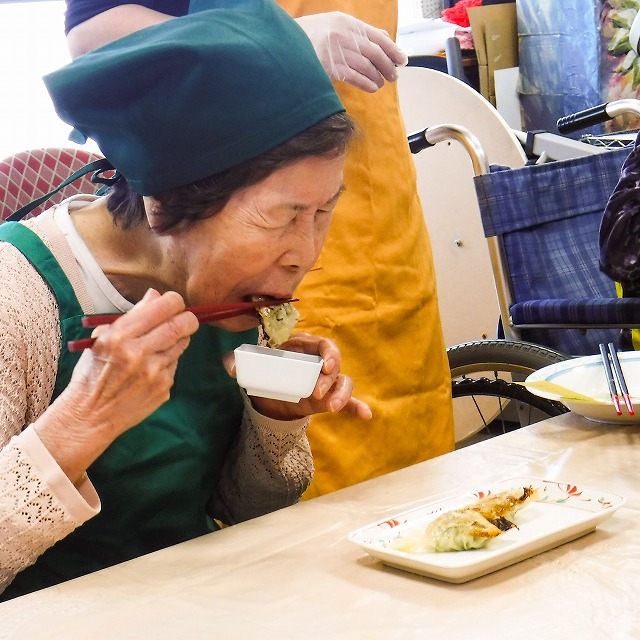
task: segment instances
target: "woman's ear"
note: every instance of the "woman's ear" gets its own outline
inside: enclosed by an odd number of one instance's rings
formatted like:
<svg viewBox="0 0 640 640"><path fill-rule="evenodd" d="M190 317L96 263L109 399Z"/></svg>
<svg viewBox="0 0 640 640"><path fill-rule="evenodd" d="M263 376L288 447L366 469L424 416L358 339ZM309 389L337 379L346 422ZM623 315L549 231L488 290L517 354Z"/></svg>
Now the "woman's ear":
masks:
<svg viewBox="0 0 640 640"><path fill-rule="evenodd" d="M160 203L154 196L143 196L143 201L148 224L151 229L154 229L162 225L162 208Z"/></svg>

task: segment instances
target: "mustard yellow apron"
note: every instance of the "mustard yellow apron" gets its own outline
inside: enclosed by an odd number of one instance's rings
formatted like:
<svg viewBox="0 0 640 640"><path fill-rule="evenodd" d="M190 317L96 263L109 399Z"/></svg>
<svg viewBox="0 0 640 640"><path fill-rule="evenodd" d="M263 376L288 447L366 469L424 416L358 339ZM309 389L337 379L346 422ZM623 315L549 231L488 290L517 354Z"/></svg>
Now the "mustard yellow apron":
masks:
<svg viewBox="0 0 640 640"><path fill-rule="evenodd" d="M396 84L389 83L372 95L340 82L334 83L349 113L356 119L364 134L351 151L345 173L346 190L336 210L333 223L316 269L309 273L296 293L301 319L298 329L328 336L337 342L343 354L343 370L355 380L355 394L372 405L373 419L365 423L349 416L322 415L314 416L308 433L316 467L314 482L304 497L313 497L401 468L452 450L454 443L449 371L440 322L431 249L416 188L414 167L406 141L406 134L400 111ZM397 3L386 0L277 0L293 17L329 11L343 11L384 30L394 38L397 24Z"/></svg>

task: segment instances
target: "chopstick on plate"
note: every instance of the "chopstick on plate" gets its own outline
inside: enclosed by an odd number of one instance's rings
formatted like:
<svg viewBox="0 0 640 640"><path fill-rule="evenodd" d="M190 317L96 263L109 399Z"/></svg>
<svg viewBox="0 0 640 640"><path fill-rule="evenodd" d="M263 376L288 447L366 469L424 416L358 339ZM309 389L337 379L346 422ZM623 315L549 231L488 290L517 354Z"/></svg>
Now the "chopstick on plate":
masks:
<svg viewBox="0 0 640 640"><path fill-rule="evenodd" d="M622 415L621 407L617 389L609 356L606 345L602 342L599 347L604 369L607 378L607 382L611 398L613 402L617 415Z"/></svg>
<svg viewBox="0 0 640 640"><path fill-rule="evenodd" d="M616 349L613 343L608 343L607 347L613 367L613 372L618 387L622 393L623 399L629 415L633 416L635 412L630 398L629 393Z"/></svg>
<svg viewBox="0 0 640 640"><path fill-rule="evenodd" d="M258 308L270 307L297 301L297 299L289 298L287 299L274 299L251 302L232 303L207 306L187 307L187 310L195 314L200 323L209 323L246 314ZM91 328L112 323L124 314L117 313L109 314L93 314L82 317L82 327ZM68 341L67 345L69 352L76 352L92 347L97 338L85 338L77 340Z"/></svg>

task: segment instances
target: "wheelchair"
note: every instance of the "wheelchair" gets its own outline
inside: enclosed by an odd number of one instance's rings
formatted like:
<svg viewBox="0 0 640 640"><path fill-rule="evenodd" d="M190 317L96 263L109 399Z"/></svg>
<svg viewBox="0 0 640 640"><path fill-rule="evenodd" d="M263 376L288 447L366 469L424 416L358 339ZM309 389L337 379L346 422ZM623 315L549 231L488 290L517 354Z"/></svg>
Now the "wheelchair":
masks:
<svg viewBox="0 0 640 640"><path fill-rule="evenodd" d="M579 157L512 169L490 166L478 138L462 126L446 124L427 128L409 136L409 144L413 154L440 143L458 142L466 149L473 167L473 179L485 236L487 240L500 314L498 338L465 342L448 348L455 411L460 402L471 403L479 416L478 431L457 440L460 446L566 412L565 405L538 397L518 383L535 370L573 357L597 353L599 343L616 341L619 329L640 327L640 299L622 299L617 297L614 283L598 270L598 232L603 210L619 178L622 165L630 150L625 146ZM628 111L640 114L640 101L622 100L589 111L587 115L575 114L559 121L565 132L602 121Z"/></svg>

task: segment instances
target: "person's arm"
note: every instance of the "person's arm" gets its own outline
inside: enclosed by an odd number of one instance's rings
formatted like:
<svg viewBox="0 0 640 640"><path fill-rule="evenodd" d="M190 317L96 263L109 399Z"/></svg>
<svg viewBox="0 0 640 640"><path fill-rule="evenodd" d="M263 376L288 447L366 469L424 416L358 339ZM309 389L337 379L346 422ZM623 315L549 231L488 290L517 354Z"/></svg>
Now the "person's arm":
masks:
<svg viewBox="0 0 640 640"><path fill-rule="evenodd" d="M228 525L244 521L296 503L310 484L313 474L313 462L306 432L309 422L308 418L290 421L280 421L266 418L254 410L249 399L245 395L245 409L239 434L225 462L221 478L209 504L210 515Z"/></svg>
<svg viewBox="0 0 640 640"><path fill-rule="evenodd" d="M210 504L211 516L228 524L234 524L294 504L310 484L313 473L313 463L306 432L310 416L316 413L331 412L344 412L365 420L371 419L371 410L367 404L353 396L353 380L341 372L341 354L336 344L331 340L305 333L299 333L292 336L278 348L317 355L323 358L323 366L312 395L295 403L256 397L245 396L245 409L241 429L223 469L223 473ZM230 375L235 376L235 361L232 351L223 358L224 365Z"/></svg>
<svg viewBox="0 0 640 640"><path fill-rule="evenodd" d="M72 28L67 35L67 42L70 55L74 58L141 29L161 23L174 17L137 4L124 4L103 12Z"/></svg>
<svg viewBox="0 0 640 640"><path fill-rule="evenodd" d="M640 287L640 147L636 139L636 144L624 164L619 181L606 206L600 230L600 267L603 272L615 281L620 282L628 293L632 289L635 293Z"/></svg>
<svg viewBox="0 0 640 640"><path fill-rule="evenodd" d="M325 71L334 80L343 81L367 92L376 92L387 81L397 81L396 67L405 65L408 59L406 55L389 36L386 32L342 12L325 12L302 17L295 20L308 36ZM72 28L67 35L68 48L73 58L85 53L138 30L169 20L173 17L146 7L134 4L124 4L105 11Z"/></svg>
<svg viewBox="0 0 640 640"><path fill-rule="evenodd" d="M151 290L122 319L94 330L97 339L93 347L82 354L69 384L50 405L56 374L61 340L57 305L46 284L22 254L9 244L0 242L0 325L4 328L0 345L0 545L0 581L6 586L16 572L33 563L43 551L98 512L99 501L85 473L90 464L122 433L149 415L168 399L178 359L199 325L195 315L184 311L184 301L177 293L169 292L163 295Z"/></svg>
<svg viewBox="0 0 640 640"><path fill-rule="evenodd" d="M0 593L10 584L16 574L34 563L41 554L100 511L100 501L89 479L85 476L74 486L42 443L32 427L28 427L19 435L12 438L0 451Z"/></svg>
<svg viewBox="0 0 640 640"><path fill-rule="evenodd" d="M18 572L30 565L48 548L99 512L100 503L92 484L84 477L74 486L39 438L32 426L24 428L44 412L50 400L55 383L60 336L57 306L48 287L22 255L10 245L2 243L0 247L0 324L3 328L3 338L0 344L0 593L4 590Z"/></svg>

